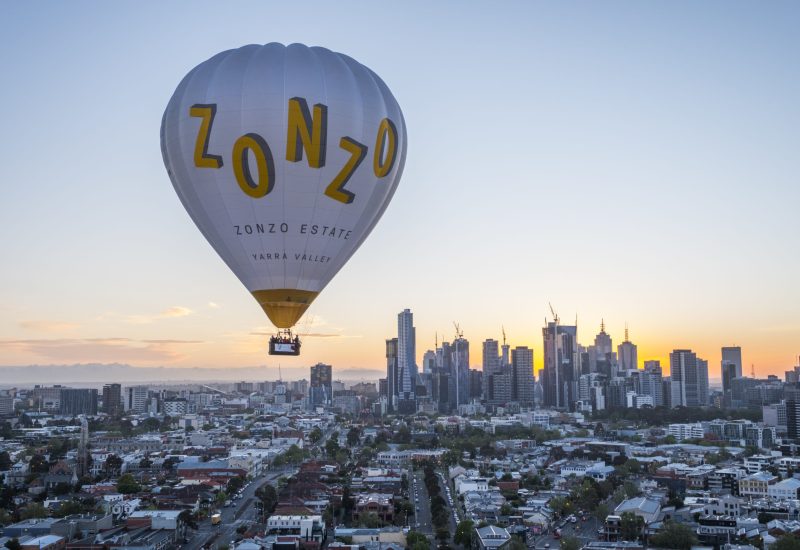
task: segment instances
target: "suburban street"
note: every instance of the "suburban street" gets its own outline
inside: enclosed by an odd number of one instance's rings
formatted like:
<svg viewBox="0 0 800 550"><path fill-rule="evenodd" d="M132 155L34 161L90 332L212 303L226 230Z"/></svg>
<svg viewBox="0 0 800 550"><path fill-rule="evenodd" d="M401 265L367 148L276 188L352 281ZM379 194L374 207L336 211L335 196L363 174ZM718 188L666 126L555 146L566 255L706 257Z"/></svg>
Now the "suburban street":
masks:
<svg viewBox="0 0 800 550"><path fill-rule="evenodd" d="M184 546L182 550L198 550L205 546L213 548L217 548L225 544L230 545L237 537L236 529L241 525L254 523L257 519L257 509L254 505L256 501L255 492L265 482L275 485L281 476L290 476L295 469L289 466L278 470L271 470L247 484L243 491L240 499L232 500L231 505L220 509L222 520L218 526L212 526L210 517L197 524L199 528Z"/></svg>
<svg viewBox="0 0 800 550"><path fill-rule="evenodd" d="M415 530L427 535L433 536L432 523L430 505L430 499L424 481L423 471L418 469L411 474L409 481L409 487L410 497L415 507Z"/></svg>
<svg viewBox="0 0 800 550"><path fill-rule="evenodd" d="M564 522L559 522L557 526L563 525L561 532L561 537L572 536L578 538L582 543L597 540L597 530L599 526L597 519L590 514L585 522L578 519L577 523L574 524L568 521ZM560 541L554 538L552 531L547 533L533 538L528 548L544 549L549 548L557 549L560 545Z"/></svg>

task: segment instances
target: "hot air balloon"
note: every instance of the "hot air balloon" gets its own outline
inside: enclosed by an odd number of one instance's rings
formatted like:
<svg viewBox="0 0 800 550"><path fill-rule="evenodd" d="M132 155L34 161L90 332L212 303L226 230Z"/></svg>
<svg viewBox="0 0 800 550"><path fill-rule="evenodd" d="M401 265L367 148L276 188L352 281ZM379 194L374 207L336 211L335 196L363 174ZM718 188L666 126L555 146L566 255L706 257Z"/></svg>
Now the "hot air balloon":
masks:
<svg viewBox="0 0 800 550"><path fill-rule="evenodd" d="M373 71L349 57L317 46L271 44L251 45L219 53L191 70L181 81L166 107L161 126L161 146L164 163L176 193L193 221L217 253L257 301L279 332L270 339L270 354L299 354L300 340L290 332L309 306L369 235L389 203L399 183L406 156L406 128L401 109L388 87Z"/></svg>

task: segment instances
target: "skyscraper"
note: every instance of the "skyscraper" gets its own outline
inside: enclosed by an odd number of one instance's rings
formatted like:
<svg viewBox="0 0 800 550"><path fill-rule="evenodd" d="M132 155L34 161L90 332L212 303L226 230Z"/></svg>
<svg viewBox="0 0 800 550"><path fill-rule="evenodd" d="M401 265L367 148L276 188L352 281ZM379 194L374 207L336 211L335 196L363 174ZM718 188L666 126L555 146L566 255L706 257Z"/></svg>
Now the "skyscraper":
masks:
<svg viewBox="0 0 800 550"><path fill-rule="evenodd" d="M512 399L512 381L509 370L503 365L499 352L498 342L493 339L488 339L483 342L482 350L485 398L488 403L492 405L503 405Z"/></svg>
<svg viewBox="0 0 800 550"><path fill-rule="evenodd" d="M643 371L639 373L639 385L638 392L643 395L648 395L652 397L654 407L665 406L663 391L663 384L662 371L660 361L655 360L645 361Z"/></svg>
<svg viewBox="0 0 800 550"><path fill-rule="evenodd" d="M511 396L512 400L519 402L521 406L533 407L534 403L534 394L535 380L533 370L533 350L523 346L514 348L511 352L512 388Z"/></svg>
<svg viewBox="0 0 800 550"><path fill-rule="evenodd" d="M589 346L588 350L589 364L588 372L598 372L605 375L609 378L615 376L616 360L613 350L613 343L611 337L606 333L604 322L602 319L601 324L600 332L596 335L593 346Z"/></svg>
<svg viewBox="0 0 800 550"><path fill-rule="evenodd" d="M469 366L469 344L468 340L459 335L453 342L451 346L453 357L452 364L453 372L451 376L455 381L455 385L454 390L456 399L455 403L456 407L469 402L470 383Z"/></svg>
<svg viewBox="0 0 800 550"><path fill-rule="evenodd" d="M577 398L577 384L580 373L580 366L577 339L577 326L569 326L559 325L557 317L554 322L547 323L543 330L544 367L542 371L543 402L546 407L552 407L564 409L572 409Z"/></svg>
<svg viewBox="0 0 800 550"><path fill-rule="evenodd" d="M671 404L673 408L678 406L695 407L704 405L707 399L708 389L707 361L700 359L690 350L674 350L670 355L670 372L672 384L672 397Z"/></svg>
<svg viewBox="0 0 800 550"><path fill-rule="evenodd" d="M725 365L730 364L735 365L735 377L742 377L743 373L742 368L742 362L741 347L737 346L733 346L729 347L722 347L721 352L722 356L721 365L724 371ZM724 372L723 374L723 380L724 378Z"/></svg>
<svg viewBox="0 0 800 550"><path fill-rule="evenodd" d="M697 358L698 400L698 404L701 406L707 406L709 403L709 391L708 368L708 361L703 359Z"/></svg>
<svg viewBox="0 0 800 550"><path fill-rule="evenodd" d="M103 408L103 412L111 416L116 416L122 413L123 409L122 403L121 386L122 385L113 383L104 385L102 390Z"/></svg>
<svg viewBox="0 0 800 550"><path fill-rule="evenodd" d="M436 365L436 361L437 359L435 351L431 350L427 350L423 356L423 373L432 373Z"/></svg>
<svg viewBox="0 0 800 550"><path fill-rule="evenodd" d="M398 395L402 396L402 400L410 400L415 401L415 393L417 381L417 374L415 344L415 328L413 325L413 313L408 309L404 309L398 316L397 358L398 362L399 376L398 380L399 384L398 391Z"/></svg>
<svg viewBox="0 0 800 550"><path fill-rule="evenodd" d="M61 389L60 409L61 414L68 415L97 415L97 403L98 393L97 389L78 389L65 388Z"/></svg>
<svg viewBox="0 0 800 550"><path fill-rule="evenodd" d="M317 406L332 405L332 366L322 363L318 363L310 368L309 405L311 409Z"/></svg>
<svg viewBox="0 0 800 550"><path fill-rule="evenodd" d="M484 374L491 374L500 370L500 357L498 351L498 342L493 339L488 339L483 342L482 351L482 365Z"/></svg>
<svg viewBox="0 0 800 550"><path fill-rule="evenodd" d="M617 347L618 354L619 368L624 371L631 370L638 370L638 359L637 346L629 341L628 330L626 326L625 331L625 341Z"/></svg>
<svg viewBox="0 0 800 550"><path fill-rule="evenodd" d="M124 405L126 410L137 413L143 413L147 411L149 394L149 388L146 386L133 386L126 388Z"/></svg>

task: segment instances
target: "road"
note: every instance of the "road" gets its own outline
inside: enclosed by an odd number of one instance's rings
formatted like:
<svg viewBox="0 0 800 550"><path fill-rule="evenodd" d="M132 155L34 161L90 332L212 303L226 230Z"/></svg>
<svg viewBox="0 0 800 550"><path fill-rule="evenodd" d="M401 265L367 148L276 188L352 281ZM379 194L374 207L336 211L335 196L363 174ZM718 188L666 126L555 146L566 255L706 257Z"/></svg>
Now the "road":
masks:
<svg viewBox="0 0 800 550"><path fill-rule="evenodd" d="M446 477L441 472L437 472L442 497L444 498L448 513L450 532L450 542L451 546L456 546L452 539L456 532L458 521L458 515L455 509L453 493L450 488Z"/></svg>
<svg viewBox="0 0 800 550"><path fill-rule="evenodd" d="M432 523L430 505L430 499L424 481L423 471L418 469L410 475L409 492L409 498L415 507L414 524L414 529L419 532L431 536L433 535Z"/></svg>
<svg viewBox="0 0 800 550"><path fill-rule="evenodd" d="M209 518L199 523L198 529L187 543L183 546L183 550L197 550L211 542L211 548L217 548L225 544L230 545L237 537L236 529L243 524L251 524L257 521L257 510L254 505L257 499L254 497L255 491L266 482L276 486L278 478L291 475L295 470L291 466L277 470L271 470L247 484L243 490L241 498L232 501L231 505L220 510L222 518L221 524L213 527Z"/></svg>

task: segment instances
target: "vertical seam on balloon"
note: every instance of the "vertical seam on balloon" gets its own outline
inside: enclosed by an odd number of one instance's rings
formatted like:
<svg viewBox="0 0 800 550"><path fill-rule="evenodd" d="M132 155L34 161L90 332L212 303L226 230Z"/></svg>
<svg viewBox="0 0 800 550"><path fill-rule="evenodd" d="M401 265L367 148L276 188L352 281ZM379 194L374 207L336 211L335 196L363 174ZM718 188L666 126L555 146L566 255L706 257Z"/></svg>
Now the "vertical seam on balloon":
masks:
<svg viewBox="0 0 800 550"><path fill-rule="evenodd" d="M356 248L360 247L366 239L372 229L380 218L388 205L387 199L390 197L385 197L381 207L373 213L368 223L363 226L365 230L361 232L361 236ZM383 91L374 79L372 70L362 65L351 58L347 59L359 66L368 77L379 97L382 104L382 109L383 117L387 116L387 103ZM392 178L392 184L396 178ZM399 135L398 137L398 148L399 146ZM375 151L371 152L374 156ZM388 173L386 177L390 177Z"/></svg>
<svg viewBox="0 0 800 550"><path fill-rule="evenodd" d="M335 54L324 48L316 47L309 48L313 55L318 67L320 66L322 75L323 104L330 108L328 101L328 88L327 75L325 71L326 64L321 61L318 53L323 52L324 57L329 55L336 56ZM320 184L325 171L321 169L317 177L317 182L314 197L314 205L311 211L313 216L317 209L317 204L320 199L320 196L324 196L322 188ZM322 271L317 264L312 264L311 274L318 280L316 291L321 292L324 287L330 282L330 278L326 281L322 282ZM306 271L305 268L306 264L302 264L300 271L300 279L304 276ZM329 117L326 129L329 131L333 126ZM331 139L325 139L325 146L330 147L331 143ZM306 240L306 249L308 249L308 243L311 239L310 233ZM327 116L331 116L330 109ZM322 247L321 253L326 248Z"/></svg>
<svg viewBox="0 0 800 550"><path fill-rule="evenodd" d="M393 168L394 176L391 180L391 187L380 208L377 210L367 226L370 229L364 233L368 235L382 217L385 211L392 199L397 189L404 168L407 149L407 138L405 120L398 102L382 79L369 69L367 69L369 74L379 91L385 107L387 103L386 98L387 93L392 98L393 102L397 109L402 127L402 140L399 134L397 138L398 142L398 151L400 151L400 144L402 143L402 151L400 154L399 163Z"/></svg>
<svg viewBox="0 0 800 550"><path fill-rule="evenodd" d="M213 176L216 184L214 189L217 194L219 203L224 211L230 226L234 225L228 205L221 190L229 178L225 177L223 173L215 173ZM219 76L220 68L229 61L238 61L231 55L222 60L215 68L209 80L210 84L216 82ZM241 239L236 239L242 254L242 256L245 261L245 266L251 266L246 247ZM236 270L232 270L243 286L249 291L247 283L240 278ZM247 46L244 46L232 51L237 54L242 53ZM240 127L242 126L241 121L242 115L241 102L244 100L240 99L239 111L240 115ZM247 269L248 273L243 273L243 275L248 275L253 273L253 269ZM242 77L242 82L244 81L244 77ZM252 209L252 202L250 204Z"/></svg>
<svg viewBox="0 0 800 550"><path fill-rule="evenodd" d="M364 114L364 95L358 78L349 61L353 61L361 71L367 68L342 54L334 53L337 60L344 64L351 79L355 90L359 97L357 104L361 105L360 118L361 134L364 136L368 135L367 130L367 124ZM339 265L331 274L330 280L342 269L347 262L355 253L364 239L362 238L358 243L350 247L350 254L340 254L336 261ZM336 221L334 226L338 228L345 205L338 210ZM323 248L323 252L327 252L330 245L330 243ZM361 211L363 215L368 205L365 205ZM351 230L355 233L355 225ZM346 258L342 259L344 255Z"/></svg>
<svg viewBox="0 0 800 550"><path fill-rule="evenodd" d="M245 134L254 130L244 128L245 112L244 108L245 96L244 92L245 88L245 83L248 78L250 68L255 59L265 46L260 45L253 50L249 58L244 65L242 73L240 100L239 113L240 111L240 126ZM252 213L253 223L259 223L257 206L256 201L261 199L252 198L246 202L250 205ZM259 274L257 276L259 281L258 286L263 286L263 275ZM260 235L258 239L262 252L264 251L264 243ZM252 289L248 289L248 291L257 290L261 288ZM247 253L245 250L245 257L247 257ZM254 271L258 273L259 269ZM274 177L274 173L270 176Z"/></svg>
<svg viewBox="0 0 800 550"><path fill-rule="evenodd" d="M311 52L317 68L322 75L322 79L323 96L322 103L328 107L328 96L326 76L324 63L321 62L316 50L323 49L318 47L311 47L307 50ZM314 201L312 209L312 219L316 210L321 190L320 184L325 171L324 168L318 170L314 196ZM301 287L301 282L306 272L306 265L311 262L302 263L298 277L297 286ZM311 236L310 231L304 245L304 253L308 252L308 245ZM320 279L316 269L312 269L312 274L317 276ZM326 131L330 131L331 125L329 122L326 126ZM330 140L326 139L325 144L326 148L330 145ZM314 289L318 292L322 290L322 287ZM330 115L329 111L326 116Z"/></svg>
<svg viewBox="0 0 800 550"><path fill-rule="evenodd" d="M197 212L208 218L203 207L192 208L191 203L186 197L184 190L175 185L173 181L173 186L177 193L192 221L206 240L208 244L220 257L224 264L236 274L231 263L222 256L216 248L213 243L215 239L209 238L209 234L220 236L214 224L208 223L208 230L197 222L202 219ZM197 75L200 64L190 72L191 78L183 89L180 98L175 102L178 108L185 103L186 96L188 91L192 86ZM237 50L231 49L212 57L207 62L216 57L224 56L217 66L229 58ZM176 162L180 163L184 173L188 174L189 172L184 161L183 155L178 155L177 159L170 159L171 163ZM177 135L178 149L183 152L183 142L181 129L179 125ZM193 195L199 204L199 194L195 192ZM207 87L202 100L207 102ZM177 115L179 124L181 119L180 111ZM216 70L216 66L215 69L210 70L211 74Z"/></svg>
<svg viewBox="0 0 800 550"><path fill-rule="evenodd" d="M286 123L288 129L288 105L286 87L288 60L289 62L289 50L292 45L291 43L283 49L283 74L282 85L283 89L282 98L282 106L283 112L281 129L283 128L283 124ZM282 185L286 186L286 175L287 165L284 157L280 163L282 174L280 181ZM282 281L281 288L287 288L287 268L286 261L282 261ZM282 212L285 220L286 212L286 197L285 192L281 193L282 208ZM283 248L285 254L286 242L285 233L282 237ZM282 135L286 136L288 132L284 131Z"/></svg>

